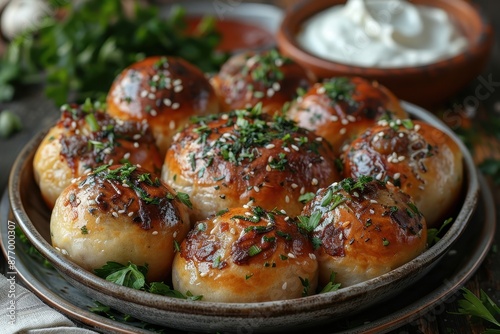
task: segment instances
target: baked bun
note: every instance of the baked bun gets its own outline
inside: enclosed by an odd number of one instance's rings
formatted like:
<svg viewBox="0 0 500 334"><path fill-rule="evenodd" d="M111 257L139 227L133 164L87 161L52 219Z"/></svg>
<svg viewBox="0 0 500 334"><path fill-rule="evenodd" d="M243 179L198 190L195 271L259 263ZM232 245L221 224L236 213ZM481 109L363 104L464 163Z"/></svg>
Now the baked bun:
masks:
<svg viewBox="0 0 500 334"><path fill-rule="evenodd" d="M425 219L420 213L410 197L391 185L376 181L369 177L362 177L356 181L349 178L318 191L315 197L306 204L299 219L311 229L319 266L319 285L326 285L330 280L331 274L335 273L335 281L345 287L374 278L400 266L416 257L426 249L427 230Z"/></svg>
<svg viewBox="0 0 500 334"><path fill-rule="evenodd" d="M358 177L362 175L369 175L379 180L389 181L399 187L413 198L418 208L424 215L429 227L435 227L441 224L453 212L453 208L460 198L463 180L463 166L461 150L455 141L442 131L426 123L419 121L406 120L380 121L378 125L369 129L351 144L345 153L344 162L345 175L349 177Z"/></svg>
<svg viewBox="0 0 500 334"><path fill-rule="evenodd" d="M146 123L116 120L104 112L100 105L87 102L83 105L66 105L61 108L61 116L59 120L48 132L40 144L35 154L33 165L35 179L41 191L42 196L49 208L52 208L58 196L70 184L72 179L83 175L86 171L103 164L116 164L127 161L141 166L153 173L161 173L162 160L149 127Z"/></svg>
<svg viewBox="0 0 500 334"><path fill-rule="evenodd" d="M108 112L115 117L127 120L134 120L139 121L146 120L150 125L161 153L164 155L170 145L172 137L178 130L188 123L190 117L204 115L219 112L218 100L212 87L202 71L181 58L154 56L135 63L123 70L114 81L107 96Z"/></svg>
<svg viewBox="0 0 500 334"><path fill-rule="evenodd" d="M296 98L298 89L308 89L312 82L310 75L298 64L280 54L276 49L259 52L246 52L232 56L222 67L219 73L210 79L219 98L220 104L223 111L230 111L236 109L250 108L260 102L263 106L263 111L272 114L280 112L286 103Z"/></svg>
<svg viewBox="0 0 500 334"><path fill-rule="evenodd" d="M401 106L396 96L386 88L376 82L357 77L334 77L315 84L303 95L294 102L288 112L289 117L295 121L302 127L310 130L323 137L332 144L336 152L340 154L346 145L369 127L375 125L378 120L383 117L408 118L407 114Z"/></svg>
<svg viewBox="0 0 500 334"><path fill-rule="evenodd" d="M199 222L190 232L181 245L181 250L175 256L172 274L173 288L183 293L189 291L195 295L203 295L203 301L222 302L259 302L297 298L315 293L317 282L318 266L312 245L306 234L301 233L293 220L280 212L267 212L260 208L233 208L222 214Z"/></svg>
<svg viewBox="0 0 500 334"><path fill-rule="evenodd" d="M110 261L126 264L130 262L139 266L148 265L147 281L161 281L170 277L172 263L176 246L182 242L190 228L187 207L180 201L178 196L145 169L127 164L110 166L104 165L82 177L65 189L57 200L53 210L50 222L52 245L69 259L89 271L100 268Z"/></svg>
<svg viewBox="0 0 500 334"><path fill-rule="evenodd" d="M199 120L179 133L167 153L162 173L162 180L176 190L189 194L193 207L191 220L200 220L227 208L238 207L249 203L267 210L282 209L292 217L299 214L303 206L298 198L305 193L317 191L320 187L324 187L341 178L336 165L336 158L329 144L311 132L300 128L293 122L281 117L264 114L257 107L251 110L240 110Z"/></svg>

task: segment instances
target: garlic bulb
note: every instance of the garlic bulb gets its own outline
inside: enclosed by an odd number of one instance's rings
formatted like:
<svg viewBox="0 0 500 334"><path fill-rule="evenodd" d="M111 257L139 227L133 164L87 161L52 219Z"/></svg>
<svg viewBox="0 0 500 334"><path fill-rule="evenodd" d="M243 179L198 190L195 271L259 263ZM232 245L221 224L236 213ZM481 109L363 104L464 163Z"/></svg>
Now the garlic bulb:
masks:
<svg viewBox="0 0 500 334"><path fill-rule="evenodd" d="M28 29L35 29L42 19L47 16L52 14L52 10L46 1L42 0L11 0L6 6L1 17L1 29L4 37L10 40Z"/></svg>

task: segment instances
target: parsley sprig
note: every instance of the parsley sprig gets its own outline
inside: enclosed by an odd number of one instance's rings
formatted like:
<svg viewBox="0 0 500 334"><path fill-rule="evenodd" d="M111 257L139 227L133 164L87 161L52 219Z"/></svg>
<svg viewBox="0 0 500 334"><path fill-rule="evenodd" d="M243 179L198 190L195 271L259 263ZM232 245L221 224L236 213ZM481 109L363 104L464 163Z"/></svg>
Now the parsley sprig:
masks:
<svg viewBox="0 0 500 334"><path fill-rule="evenodd" d="M463 294L463 299L458 301L458 312L453 314L466 315L477 318L482 319L496 326L498 329L488 329L483 333L492 334L496 334L500 333L500 323L498 319L500 315L500 309L482 289L480 292L479 298L466 288L462 288Z"/></svg>
<svg viewBox="0 0 500 334"><path fill-rule="evenodd" d="M94 273L98 276L107 280L108 281L124 286L137 290L141 290L152 293L177 298L193 300L200 300L203 296L194 296L188 291L185 295L180 292L170 288L168 285L162 282L153 282L149 284L146 281L146 277L148 270L148 265L138 266L130 262L126 265L117 262L109 261L102 267L94 270Z"/></svg>
<svg viewBox="0 0 500 334"><path fill-rule="evenodd" d="M0 62L0 101L13 99L17 83L45 83L45 94L59 106L71 100L79 102L88 97L102 100L106 95L113 80L125 67L148 56L159 55L179 56L196 65L206 72L216 72L229 56L215 50L221 38L216 31L214 18L207 18L200 23L193 34L187 33L187 24L185 20L185 9L176 6L168 17L162 17L158 7L144 5L139 1L135 1L132 12L127 14L120 0L89 0L84 2L64 1L53 1L56 13L65 13L60 17L47 17L34 31L30 31L12 40Z"/></svg>

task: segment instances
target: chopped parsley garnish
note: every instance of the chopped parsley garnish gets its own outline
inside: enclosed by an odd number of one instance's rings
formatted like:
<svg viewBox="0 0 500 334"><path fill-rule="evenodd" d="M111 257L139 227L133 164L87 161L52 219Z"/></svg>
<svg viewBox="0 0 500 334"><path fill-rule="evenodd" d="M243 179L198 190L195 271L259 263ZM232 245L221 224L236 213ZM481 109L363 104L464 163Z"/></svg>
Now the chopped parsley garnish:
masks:
<svg viewBox="0 0 500 334"><path fill-rule="evenodd" d="M458 300L458 312L453 314L460 314L470 316L484 320L494 325L498 329L488 329L483 333L491 333L491 334L500 332L500 324L499 320L497 320L500 315L500 307L481 289L479 298L466 288L462 288L463 295L463 299Z"/></svg>
<svg viewBox="0 0 500 334"><path fill-rule="evenodd" d="M263 84L268 87L271 87L274 82L280 81L284 79L284 74L280 67L285 64L291 62L290 58L285 57L279 53L276 49L272 49L265 53L264 54L252 56L252 66L250 67L246 66L242 69L242 73L245 75L249 73L254 81L259 82Z"/></svg>
<svg viewBox="0 0 500 334"><path fill-rule="evenodd" d="M355 91L355 85L351 82L349 78L343 77L336 77L326 80L324 80L322 84L325 90L326 95L333 101L345 101L349 103L353 103L353 99L352 97Z"/></svg>
<svg viewBox="0 0 500 334"><path fill-rule="evenodd" d="M362 175L357 179L347 178L343 180L339 183L339 186L346 191L346 192L351 193L356 190L364 191L366 184L374 180L373 179L373 178L369 176Z"/></svg>
<svg viewBox="0 0 500 334"><path fill-rule="evenodd" d="M253 256L257 255L262 252L262 250L259 246L255 245L252 245L248 250L248 254L249 256Z"/></svg>
<svg viewBox="0 0 500 334"><path fill-rule="evenodd" d="M440 225L439 229L435 228L429 228L427 231L427 242L429 247L435 244L441 239L443 231L445 230L448 225L452 223L453 219L454 218L450 218L446 220L445 220L441 226Z"/></svg>
<svg viewBox="0 0 500 334"><path fill-rule="evenodd" d="M191 202L188 194L181 192L177 192L176 197L177 199L189 208L192 209L193 207L192 202Z"/></svg>
<svg viewBox="0 0 500 334"><path fill-rule="evenodd" d="M297 217L299 221L298 223L298 227L306 231L307 232L312 232L319 224L321 220L322 214L322 212L318 210L319 211L315 211L309 216L299 216Z"/></svg>
<svg viewBox="0 0 500 334"><path fill-rule="evenodd" d="M82 229L80 229L82 234L87 234L89 233L86 225L85 225L80 228Z"/></svg>
<svg viewBox="0 0 500 334"><path fill-rule="evenodd" d="M303 278L299 276L299 278L303 287L302 296L304 297L309 295L310 284L308 278L303 279Z"/></svg>
<svg viewBox="0 0 500 334"><path fill-rule="evenodd" d="M303 194L299 196L299 201L304 204L310 201L315 197L315 193L311 192L309 192L304 194Z"/></svg>
<svg viewBox="0 0 500 334"><path fill-rule="evenodd" d="M319 292L322 293L337 291L341 286L341 283L335 283L336 272L332 272L330 276L330 279L326 286Z"/></svg>

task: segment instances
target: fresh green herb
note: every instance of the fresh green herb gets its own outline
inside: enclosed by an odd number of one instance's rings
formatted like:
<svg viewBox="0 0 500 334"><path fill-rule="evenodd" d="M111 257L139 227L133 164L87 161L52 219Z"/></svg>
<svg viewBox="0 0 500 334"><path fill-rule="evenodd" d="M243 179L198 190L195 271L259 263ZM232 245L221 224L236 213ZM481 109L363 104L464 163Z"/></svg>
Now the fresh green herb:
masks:
<svg viewBox="0 0 500 334"><path fill-rule="evenodd" d="M405 119L401 121L402 124L406 129L411 130L414 128L414 124L412 120L410 119Z"/></svg>
<svg viewBox="0 0 500 334"><path fill-rule="evenodd" d="M322 200L321 205L323 207L329 206L333 199L333 192L332 188L328 188L328 189Z"/></svg>
<svg viewBox="0 0 500 334"><path fill-rule="evenodd" d="M363 175L358 178L359 179L346 178L340 182L338 186L339 186L347 192L350 193L354 192L355 190L364 191L365 186L372 181L373 181L373 178L369 176Z"/></svg>
<svg viewBox="0 0 500 334"><path fill-rule="evenodd" d="M174 251L176 252L180 252L181 250L181 248L179 242L176 240L173 241L174 247Z"/></svg>
<svg viewBox="0 0 500 334"><path fill-rule="evenodd" d="M226 209L219 210L216 214L216 216L221 216L230 211L229 210L229 209L226 208Z"/></svg>
<svg viewBox="0 0 500 334"><path fill-rule="evenodd" d="M221 261L221 256L218 256L214 258L212 264L212 268L217 269L220 267Z"/></svg>
<svg viewBox="0 0 500 334"><path fill-rule="evenodd" d="M256 58L256 60L250 68L246 66L241 70L245 74L250 73L251 77L255 82L259 82L263 84L268 87L271 87L274 82L280 81L284 79L284 74L282 70L281 71L281 66L292 61L289 58L285 57L279 53L276 49L272 49L267 52L261 55L252 56Z"/></svg>
<svg viewBox="0 0 500 334"><path fill-rule="evenodd" d="M81 227L81 233L83 234L87 234L89 233L86 225L85 225Z"/></svg>
<svg viewBox="0 0 500 334"><path fill-rule="evenodd" d="M319 211L315 211L309 216L299 216L297 217L299 221L298 226L300 228L301 228L307 232L312 232L319 224L321 220L322 214L322 212L318 210Z"/></svg>
<svg viewBox="0 0 500 334"><path fill-rule="evenodd" d="M389 246L390 242L390 241L385 238L383 238L382 241L383 246Z"/></svg>
<svg viewBox="0 0 500 334"><path fill-rule="evenodd" d="M256 245L252 245L248 250L248 255L250 256L254 256L262 252L262 249Z"/></svg>
<svg viewBox="0 0 500 334"><path fill-rule="evenodd" d="M336 274L335 272L331 272L329 282L323 288L320 292L320 293L324 293L336 291L341 287L341 283L335 283Z"/></svg>
<svg viewBox="0 0 500 334"><path fill-rule="evenodd" d="M5 110L0 113L0 138L7 138L11 136L15 133L22 129L22 125L19 116L8 110ZM0 92L1 90L1 84L0 86Z"/></svg>
<svg viewBox="0 0 500 334"><path fill-rule="evenodd" d="M272 158L271 162L269 162L269 166L273 169L279 170L280 171L284 171L286 166L287 166L288 161L286 158L286 154L284 153L280 153L279 152L277 160L276 158Z"/></svg>
<svg viewBox="0 0 500 334"><path fill-rule="evenodd" d="M176 198L189 208L192 209L193 207L192 202L191 202L188 194L182 192L178 192L177 191Z"/></svg>
<svg viewBox="0 0 500 334"><path fill-rule="evenodd" d="M288 259L288 256L284 255L285 254L280 254L280 259L283 260L283 261Z"/></svg>
<svg viewBox="0 0 500 334"><path fill-rule="evenodd" d="M315 237L311 238L311 239L313 246L313 247L316 251L322 244L322 240L321 239L317 237Z"/></svg>
<svg viewBox="0 0 500 334"><path fill-rule="evenodd" d="M343 77L336 77L326 80L324 80L322 84L326 94L331 100L336 101L345 101L351 104L354 102L352 97L355 91L355 87L352 83L349 78Z"/></svg>
<svg viewBox="0 0 500 334"><path fill-rule="evenodd" d="M331 211L333 210L341 204L346 201L347 201L347 198L340 193L338 193L333 196L333 198L332 203L329 209Z"/></svg>
<svg viewBox="0 0 500 334"><path fill-rule="evenodd" d="M310 284L308 278L305 278L305 279L299 276L299 278L303 287L302 296L305 297L309 295Z"/></svg>
<svg viewBox="0 0 500 334"><path fill-rule="evenodd" d="M204 297L200 295L194 296L191 292L187 291L185 295L178 291L170 288L168 285L162 282L153 282L149 287L148 292L155 294L171 297L175 298L193 300L193 301L200 300Z"/></svg>
<svg viewBox="0 0 500 334"><path fill-rule="evenodd" d="M500 185L500 160L498 159L488 158L483 161L479 166L481 172L492 177L493 180L496 185Z"/></svg>
<svg viewBox="0 0 500 334"><path fill-rule="evenodd" d="M463 299L458 301L458 313L453 314L458 314L465 315L482 319L496 326L499 329L488 329L485 333L500 333L500 323L497 319L500 314L500 309L490 298L482 289L480 292L480 296L479 298L466 288L462 288L463 294Z"/></svg>
<svg viewBox="0 0 500 334"><path fill-rule="evenodd" d="M276 235L281 237L288 241L292 240L292 238L290 234L279 230L277 230L276 233Z"/></svg>
<svg viewBox="0 0 500 334"><path fill-rule="evenodd" d="M129 262L126 266L116 262L106 262L108 263L101 268L93 270L96 275L107 280L111 282L138 290L144 288L145 282L146 284L145 277L148 269L147 266L138 266Z"/></svg>
<svg viewBox="0 0 500 334"><path fill-rule="evenodd" d="M453 220L453 218L448 218L450 219L445 220L441 226L440 225L439 229L435 228L429 228L427 231L427 239L428 247L430 247L435 244L441 239L441 235L444 230Z"/></svg>
<svg viewBox="0 0 500 334"><path fill-rule="evenodd" d="M307 192L309 193L305 193L299 196L299 201L304 204L310 201L315 197L315 193L311 192Z"/></svg>
<svg viewBox="0 0 500 334"><path fill-rule="evenodd" d="M161 17L159 7L143 5L143 2L135 1L132 13L126 13L120 0L88 0L77 4L72 1L52 1L56 6L55 11L64 12L64 18L46 18L36 31L27 32L12 41L0 61L0 100L10 100L14 95L15 83L45 82L47 96L60 106L70 99L70 93L79 102L85 97L102 100L106 95L116 75L127 66L148 56L159 55L179 56L196 65L206 72L216 72L229 56L214 50L221 38L216 31L213 18L205 18L192 35L186 32L185 10L176 6L169 17Z"/></svg>

